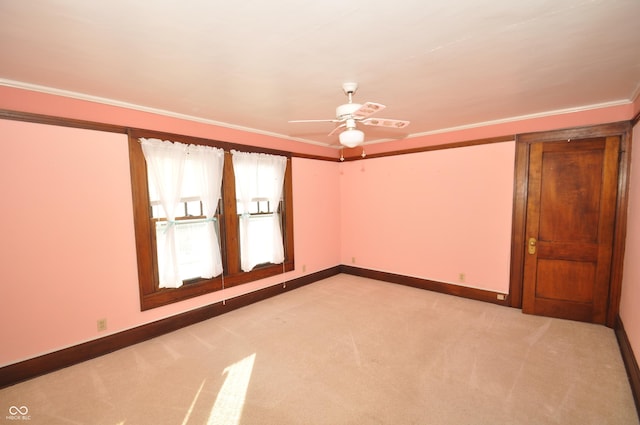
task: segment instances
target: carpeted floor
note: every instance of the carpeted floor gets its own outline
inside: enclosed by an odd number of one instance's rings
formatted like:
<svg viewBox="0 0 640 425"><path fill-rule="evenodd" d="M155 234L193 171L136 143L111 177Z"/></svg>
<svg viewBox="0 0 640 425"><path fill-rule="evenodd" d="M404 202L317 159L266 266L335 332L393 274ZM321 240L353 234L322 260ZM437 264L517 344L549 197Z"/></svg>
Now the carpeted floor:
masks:
<svg viewBox="0 0 640 425"><path fill-rule="evenodd" d="M602 326L521 314L519 310L347 275L339 275L134 346L0 391L1 423L26 423L7 419L9 406L28 406L29 424L148 424L152 425L173 424L388 424L489 425L510 424L615 425L638 424L638 417L613 330Z"/></svg>

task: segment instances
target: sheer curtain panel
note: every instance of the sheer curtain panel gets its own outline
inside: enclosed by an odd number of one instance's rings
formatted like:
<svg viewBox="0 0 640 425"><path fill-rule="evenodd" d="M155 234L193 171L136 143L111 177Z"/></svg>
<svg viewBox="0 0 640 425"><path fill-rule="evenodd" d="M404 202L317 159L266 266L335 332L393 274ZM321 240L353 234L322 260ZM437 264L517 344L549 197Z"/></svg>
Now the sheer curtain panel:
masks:
<svg viewBox="0 0 640 425"><path fill-rule="evenodd" d="M219 242L214 220L216 211L221 194L221 189L224 161L224 151L220 149L203 146L191 145L189 149L190 157L194 162L198 171L197 178L203 213L206 218L205 223L205 240L203 246L203 252L205 260L202 264L200 275L205 278L209 278L220 275L223 271Z"/></svg>
<svg viewBox="0 0 640 425"><path fill-rule="evenodd" d="M278 264L284 262L284 247L278 207L282 196L284 178L287 161L287 157L258 153L248 153L231 150L235 177L240 230L241 270L250 272L257 264L269 263Z"/></svg>
<svg viewBox="0 0 640 425"><path fill-rule="evenodd" d="M176 288L182 286L184 280L198 277L209 278L222 274L222 264L218 237L216 231L215 214L220 196L224 155L223 150L206 146L190 145L156 139L140 139L147 166L149 179L149 197L152 205L159 203L163 210L159 215L164 220L156 220L155 232L157 249L159 284L159 288ZM197 204L196 212L188 211Z"/></svg>

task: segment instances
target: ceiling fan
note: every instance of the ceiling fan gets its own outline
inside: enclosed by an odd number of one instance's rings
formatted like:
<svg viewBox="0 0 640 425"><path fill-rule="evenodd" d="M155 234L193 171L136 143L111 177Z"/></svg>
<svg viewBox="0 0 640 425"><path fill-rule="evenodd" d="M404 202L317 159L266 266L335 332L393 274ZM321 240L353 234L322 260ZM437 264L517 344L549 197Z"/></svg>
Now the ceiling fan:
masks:
<svg viewBox="0 0 640 425"><path fill-rule="evenodd" d="M357 128L357 123L361 123L365 125L399 129L404 128L409 125L410 121L382 118L370 118L370 116L384 109L385 105L371 102L367 102L363 104L353 103L353 97L358 87L357 83L349 82L342 85L343 90L348 98L348 103L340 105L336 109L336 118L332 119L300 120L293 120L288 122L293 123L318 122L328 122L341 123L328 134L330 136L343 129L339 134L339 141L342 146L353 148L363 143L364 139L364 132Z"/></svg>

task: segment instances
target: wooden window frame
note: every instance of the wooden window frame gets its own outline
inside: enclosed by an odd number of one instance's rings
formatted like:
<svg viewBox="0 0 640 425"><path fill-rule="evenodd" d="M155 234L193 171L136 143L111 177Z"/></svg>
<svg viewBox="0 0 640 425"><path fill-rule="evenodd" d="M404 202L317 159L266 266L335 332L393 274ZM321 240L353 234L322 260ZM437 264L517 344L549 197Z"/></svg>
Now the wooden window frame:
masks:
<svg viewBox="0 0 640 425"><path fill-rule="evenodd" d="M141 310L148 310L220 290L294 270L292 173L291 153L186 136L142 130L130 129L129 134L129 153L131 176L140 301ZM225 150L222 192L221 196L222 212L218 217L220 228L220 241L224 271L222 275L209 279L196 279L185 284L179 288L158 288L158 276L153 223L149 199L146 162L138 138L155 138L188 144L197 144L217 147ZM239 219L237 213L235 182L230 149L287 156L287 164L284 181L282 210L283 236L285 259L283 263L261 265L248 272L242 271L240 267L239 230Z"/></svg>

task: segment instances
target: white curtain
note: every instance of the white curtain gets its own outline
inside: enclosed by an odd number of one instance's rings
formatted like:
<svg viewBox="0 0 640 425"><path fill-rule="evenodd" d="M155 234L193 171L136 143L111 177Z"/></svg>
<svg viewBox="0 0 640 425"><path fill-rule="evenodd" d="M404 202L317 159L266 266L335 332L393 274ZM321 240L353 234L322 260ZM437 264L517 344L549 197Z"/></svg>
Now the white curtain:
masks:
<svg viewBox="0 0 640 425"><path fill-rule="evenodd" d="M206 234L203 249L203 255L205 259L202 263L202 269L199 275L205 278L209 278L220 275L223 271L220 250L214 217L221 194L221 189L224 161L224 150L198 145L191 145L189 148L190 159L192 159L196 165L199 191L203 209L203 213L206 218L205 224Z"/></svg>
<svg viewBox="0 0 640 425"><path fill-rule="evenodd" d="M184 172L185 155L187 146L179 143L165 142L155 139L141 139L142 148L147 164L149 178L152 179L152 188L150 194L152 198L157 197L160 201L169 223L175 223L175 211L180 199L180 194ZM175 238L175 226L169 225L164 233L164 250L158 252L158 256L162 259L163 266L159 271L160 287L169 287L174 288L182 285L182 281L179 277Z"/></svg>
<svg viewBox="0 0 640 425"><path fill-rule="evenodd" d="M268 263L278 264L284 262L284 248L278 207L282 194L287 158L282 156L232 151L236 188L236 196L238 203L238 214L240 214L240 233L241 267L242 271L251 271L257 264ZM272 213L253 216L249 215L256 201L269 202Z"/></svg>
<svg viewBox="0 0 640 425"><path fill-rule="evenodd" d="M148 167L150 201L159 200L167 220L165 224L161 224L155 229L156 235L159 281L159 288L176 288L182 286L184 279L199 277L209 278L222 274L222 264L218 240L215 230L214 216L220 196L224 153L222 149L203 146L188 145L155 139L140 139L143 151ZM201 201L206 219L201 222L176 222L177 207L186 200Z"/></svg>

